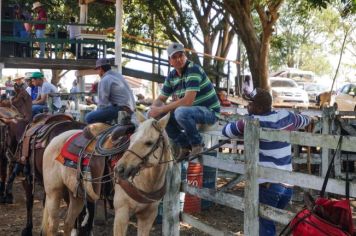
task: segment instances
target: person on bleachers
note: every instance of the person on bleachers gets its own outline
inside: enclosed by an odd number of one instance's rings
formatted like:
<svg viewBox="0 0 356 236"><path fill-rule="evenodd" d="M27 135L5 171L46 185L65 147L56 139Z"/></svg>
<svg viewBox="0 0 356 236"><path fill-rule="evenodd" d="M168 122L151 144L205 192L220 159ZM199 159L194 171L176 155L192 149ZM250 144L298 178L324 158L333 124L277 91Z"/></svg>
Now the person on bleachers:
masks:
<svg viewBox="0 0 356 236"><path fill-rule="evenodd" d="M47 14L43 6L40 2L34 2L33 5L32 10L34 10L37 15L38 16L34 17L36 21L47 21ZM36 24L34 25L36 37L38 39L43 39L45 38L45 34L46 24L40 23L42 24ZM40 47L40 53L39 57L42 58L44 58L45 50L45 42L41 42L39 43Z"/></svg>

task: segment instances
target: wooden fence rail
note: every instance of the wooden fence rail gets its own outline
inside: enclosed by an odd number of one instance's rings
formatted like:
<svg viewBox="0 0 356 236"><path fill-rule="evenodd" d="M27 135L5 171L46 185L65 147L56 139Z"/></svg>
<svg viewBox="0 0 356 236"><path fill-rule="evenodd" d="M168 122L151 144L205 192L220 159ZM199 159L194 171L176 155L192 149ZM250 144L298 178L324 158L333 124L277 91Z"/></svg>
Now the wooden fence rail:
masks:
<svg viewBox="0 0 356 236"><path fill-rule="evenodd" d="M259 225L258 218L261 216L282 224L287 224L293 217L294 213L287 211L260 204L258 199L259 189L258 178L268 179L272 181L289 184L308 189L320 190L323 182L324 178L318 176L265 167L258 165L259 155L259 140L264 139L272 141L282 141L299 145L321 147L323 148L321 165L323 170L322 175L323 177L328 164L329 156L329 149L336 149L339 138L339 135L330 135L331 116L324 112L323 121L323 130L322 134L313 134L302 132L294 132L260 129L258 120L246 119L244 142L244 155L235 154L225 155L218 154L216 157L205 155L195 161L207 166L230 172L237 173L243 175L240 179L245 179L244 197L242 197L213 189L201 188L194 187L184 182L180 185L181 178L180 171L180 164L175 164L174 170L167 175L168 191L163 202L163 235L179 235L179 220L180 210L179 193L180 189L186 193L244 212L244 235L254 236L259 234ZM181 213L181 220L192 225L202 231L211 235L232 235L234 233L213 228L186 213ZM329 179L326 191L333 194L345 195L345 181L338 179ZM344 136L340 150L356 152L356 137ZM208 132L205 144L211 146L217 143L219 139L224 139L221 135L221 131ZM356 197L356 183L350 183L350 196Z"/></svg>

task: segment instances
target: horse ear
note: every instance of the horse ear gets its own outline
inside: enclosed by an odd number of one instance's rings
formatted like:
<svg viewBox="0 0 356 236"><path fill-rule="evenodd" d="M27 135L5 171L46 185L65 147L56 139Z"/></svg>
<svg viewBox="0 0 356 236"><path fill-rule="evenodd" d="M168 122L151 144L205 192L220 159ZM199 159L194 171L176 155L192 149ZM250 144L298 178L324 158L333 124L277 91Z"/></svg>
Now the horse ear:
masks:
<svg viewBox="0 0 356 236"><path fill-rule="evenodd" d="M140 112L138 110L136 113L136 117L139 122L141 123L145 121L146 120L145 116Z"/></svg>
<svg viewBox="0 0 356 236"><path fill-rule="evenodd" d="M170 116L170 113L168 112L167 114L158 121L158 123L162 130L166 128L165 127L167 126Z"/></svg>

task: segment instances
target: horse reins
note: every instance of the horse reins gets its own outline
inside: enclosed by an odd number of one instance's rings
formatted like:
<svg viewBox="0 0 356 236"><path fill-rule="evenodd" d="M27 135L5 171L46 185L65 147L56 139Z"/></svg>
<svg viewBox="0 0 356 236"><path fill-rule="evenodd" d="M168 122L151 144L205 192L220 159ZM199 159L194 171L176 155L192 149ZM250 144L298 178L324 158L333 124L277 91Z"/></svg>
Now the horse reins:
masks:
<svg viewBox="0 0 356 236"><path fill-rule="evenodd" d="M154 145L148 153L143 156L140 155L134 151L130 149L127 149L126 151L131 153L137 157L142 161L142 166L144 166L148 167L147 165L148 157L152 154L155 159L159 160L159 163L157 164L162 164L167 163L173 161L173 160L166 161L162 162L162 158L164 153L164 151L166 148L165 141L164 143L163 131L158 125L157 121L153 121L155 122L152 122L152 126L159 132L159 136ZM159 158L155 155L155 151L159 148L161 141L163 144L161 155Z"/></svg>

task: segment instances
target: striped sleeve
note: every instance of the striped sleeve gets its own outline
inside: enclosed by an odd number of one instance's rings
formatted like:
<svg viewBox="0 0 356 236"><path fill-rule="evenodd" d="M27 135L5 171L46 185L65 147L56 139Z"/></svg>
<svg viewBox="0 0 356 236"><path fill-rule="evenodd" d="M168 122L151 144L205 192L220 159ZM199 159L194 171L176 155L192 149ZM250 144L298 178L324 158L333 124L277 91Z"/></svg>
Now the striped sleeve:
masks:
<svg viewBox="0 0 356 236"><path fill-rule="evenodd" d="M164 82L163 86L161 90L161 94L167 97L171 96L171 95L173 92L173 90L169 82L169 77L167 77Z"/></svg>
<svg viewBox="0 0 356 236"><path fill-rule="evenodd" d="M305 127L305 126L309 125L310 121L311 123L311 118L305 115L299 114L294 114L295 120L294 124L296 129L300 129Z"/></svg>
<svg viewBox="0 0 356 236"><path fill-rule="evenodd" d="M223 128L222 133L225 136L229 138L236 138L244 133L244 122L245 124L244 120L240 120L238 121L229 123Z"/></svg>

